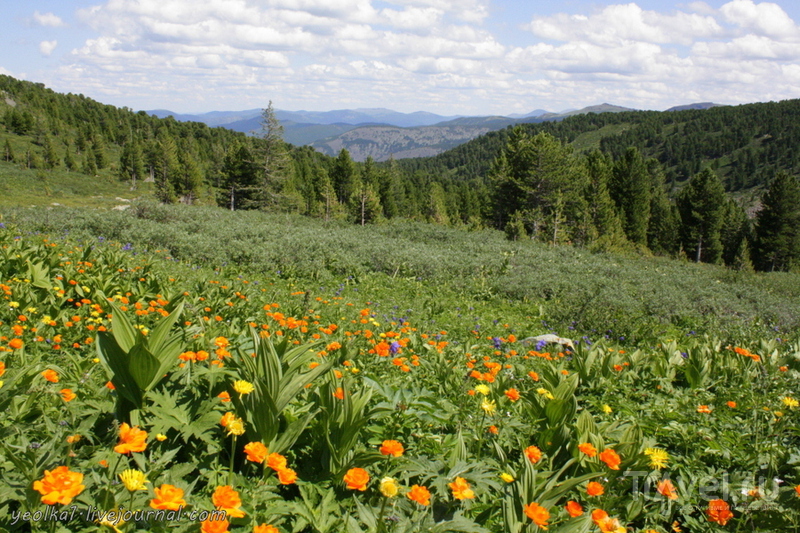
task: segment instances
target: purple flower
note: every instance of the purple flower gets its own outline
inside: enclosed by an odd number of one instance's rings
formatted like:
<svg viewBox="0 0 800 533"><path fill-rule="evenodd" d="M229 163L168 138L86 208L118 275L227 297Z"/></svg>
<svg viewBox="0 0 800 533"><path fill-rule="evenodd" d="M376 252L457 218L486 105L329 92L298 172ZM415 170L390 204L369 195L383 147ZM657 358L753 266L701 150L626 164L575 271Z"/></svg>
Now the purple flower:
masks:
<svg viewBox="0 0 800 533"><path fill-rule="evenodd" d="M493 337L492 339L494 346L495 349L500 349L502 342L500 338L498 337Z"/></svg>
<svg viewBox="0 0 800 533"><path fill-rule="evenodd" d="M400 343L397 341L393 341L390 346L390 352L393 356L394 355L398 353L401 347Z"/></svg>
<svg viewBox="0 0 800 533"><path fill-rule="evenodd" d="M543 340L541 340L537 342L536 347L536 351L540 351L544 349L547 344L547 341Z"/></svg>

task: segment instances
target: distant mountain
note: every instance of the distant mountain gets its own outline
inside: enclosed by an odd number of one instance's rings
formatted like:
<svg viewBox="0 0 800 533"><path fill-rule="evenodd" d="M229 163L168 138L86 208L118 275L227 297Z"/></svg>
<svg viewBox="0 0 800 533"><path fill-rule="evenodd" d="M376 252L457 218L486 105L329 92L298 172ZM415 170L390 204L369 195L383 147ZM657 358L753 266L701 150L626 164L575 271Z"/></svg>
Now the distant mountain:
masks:
<svg viewBox="0 0 800 533"><path fill-rule="evenodd" d="M696 103L685 105L675 106L665 110L669 112L672 111L699 110L703 110L708 109L715 107L720 107L724 104L717 104L709 102L704 102L702 103Z"/></svg>
<svg viewBox="0 0 800 533"><path fill-rule="evenodd" d="M551 112L543 109L537 109L525 114L519 114L517 113L506 115L510 118L519 118L538 117Z"/></svg>
<svg viewBox="0 0 800 533"><path fill-rule="evenodd" d="M462 117L428 126L412 128L403 128L380 125L360 126L340 135L312 142L312 146L319 151L331 155L336 155L342 148L346 148L354 160L363 161L369 156L378 161L383 161L391 157L397 159L432 156L469 141L490 131L496 131L517 124L560 121L571 116L589 113L623 112L634 110L610 104L601 104L563 113L551 113L537 114L538 110L524 117L518 118L500 116Z"/></svg>

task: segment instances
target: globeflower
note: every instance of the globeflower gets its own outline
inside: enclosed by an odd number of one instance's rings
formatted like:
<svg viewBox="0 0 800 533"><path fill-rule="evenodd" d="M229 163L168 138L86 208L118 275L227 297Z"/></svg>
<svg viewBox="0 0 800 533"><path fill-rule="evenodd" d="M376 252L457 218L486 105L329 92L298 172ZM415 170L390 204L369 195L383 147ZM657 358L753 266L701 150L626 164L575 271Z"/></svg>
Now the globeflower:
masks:
<svg viewBox="0 0 800 533"><path fill-rule="evenodd" d="M271 525L265 524L254 526L253 533L279 533L278 529Z"/></svg>
<svg viewBox="0 0 800 533"><path fill-rule="evenodd" d="M727 523L733 516L729 506L725 500L717 499L709 502L708 508L706 512L709 521L717 523L722 526L726 525Z"/></svg>
<svg viewBox="0 0 800 533"><path fill-rule="evenodd" d="M380 449L380 454L387 456L398 457L402 456L404 452L404 448L402 444L398 441L394 440L384 440Z"/></svg>
<svg viewBox="0 0 800 533"><path fill-rule="evenodd" d="M505 396L511 401L514 402L518 401L521 397L521 396L519 392L516 388L510 388L504 392Z"/></svg>
<svg viewBox="0 0 800 533"><path fill-rule="evenodd" d="M597 455L597 451L595 447L590 443L583 443L578 445L579 451L591 458L595 457Z"/></svg>
<svg viewBox="0 0 800 533"><path fill-rule="evenodd" d="M60 393L61 397L64 402L69 402L73 400L77 397L75 393L70 389L69 388L65 388L60 391Z"/></svg>
<svg viewBox="0 0 800 533"><path fill-rule="evenodd" d="M120 427L119 433L120 439L119 445L115 446L114 451L121 454L127 454L131 452L143 452L146 448L146 441L148 434L137 426L131 427L126 423L123 423Z"/></svg>
<svg viewBox="0 0 800 533"><path fill-rule="evenodd" d="M269 453L267 447L263 443L259 442L251 442L244 446L244 451L245 451L247 460L258 463L263 463Z"/></svg>
<svg viewBox="0 0 800 533"><path fill-rule="evenodd" d="M607 449L599 454L599 459L605 463L610 469L615 470L619 470L621 459L617 453L612 449Z"/></svg>
<svg viewBox="0 0 800 533"><path fill-rule="evenodd" d="M523 506L523 510L527 517L531 519L536 525L542 529L547 530L548 526L547 522L551 516L548 510L544 507L536 503L530 503L530 504Z"/></svg>
<svg viewBox="0 0 800 533"><path fill-rule="evenodd" d="M661 481L657 485L657 489L658 493L671 500L677 500L678 496L676 489L670 479L666 479Z"/></svg>
<svg viewBox="0 0 800 533"><path fill-rule="evenodd" d="M71 472L67 466L60 466L51 471L45 470L44 477L40 480L34 481L32 488L40 493L42 503L49 505L53 505L59 503L63 505L67 505L71 503L73 498L81 493L85 487L82 483L84 475L77 472Z"/></svg>
<svg viewBox="0 0 800 533"><path fill-rule="evenodd" d="M475 497L474 492L471 488L467 480L461 477L456 477L455 481L448 484L452 492L454 498L460 500L468 499L472 499Z"/></svg>
<svg viewBox="0 0 800 533"><path fill-rule="evenodd" d="M426 487L417 485L412 485L411 489L407 495L408 498L422 506L428 506L430 503L430 497L431 495L429 491Z"/></svg>
<svg viewBox="0 0 800 533"><path fill-rule="evenodd" d="M380 492L384 497L391 498L395 497L399 492L399 486L397 482L394 478L389 477L385 477L380 481L379 488Z"/></svg>
<svg viewBox="0 0 800 533"><path fill-rule="evenodd" d="M46 380L53 383L58 383L59 379L58 373L52 369L48 369L44 371L41 374L44 378Z"/></svg>
<svg viewBox="0 0 800 533"><path fill-rule="evenodd" d="M245 512L240 509L242 502L237 491L229 485L217 487L212 497L212 504L219 510L224 510L229 517L240 518L245 516Z"/></svg>
<svg viewBox="0 0 800 533"><path fill-rule="evenodd" d="M370 477L367 471L361 468L355 467L357 468L351 468L345 475L343 479L345 481L347 489L365 491L367 487Z"/></svg>
<svg viewBox="0 0 800 533"><path fill-rule="evenodd" d="M593 481L588 483L587 488L587 494L590 496L598 496L604 494L604 489L603 485L598 482Z"/></svg>
<svg viewBox="0 0 800 533"><path fill-rule="evenodd" d="M604 510L600 509L597 509L592 512L592 520L600 529L601 533L626 533L626 528L620 524L619 520L615 518L610 518Z"/></svg>
<svg viewBox="0 0 800 533"><path fill-rule="evenodd" d="M565 508L570 516L573 517L581 516L584 511L582 507L578 502L570 500L565 506Z"/></svg>
<svg viewBox="0 0 800 533"><path fill-rule="evenodd" d="M150 507L157 510L171 510L176 511L187 504L183 497L185 492L179 488L169 484L163 484L159 487L154 489L156 497L150 501Z"/></svg>
<svg viewBox="0 0 800 533"><path fill-rule="evenodd" d="M229 530L229 522L227 519L221 520L217 520L209 518L201 522L201 533L227 533Z"/></svg>
<svg viewBox="0 0 800 533"><path fill-rule="evenodd" d="M287 485L294 484L298 477L296 473L293 469L289 468L283 468L276 471L278 478L280 484Z"/></svg>
<svg viewBox="0 0 800 533"><path fill-rule="evenodd" d="M541 450L536 446L531 445L524 450L525 455L532 464L535 464L541 460L543 454Z"/></svg>

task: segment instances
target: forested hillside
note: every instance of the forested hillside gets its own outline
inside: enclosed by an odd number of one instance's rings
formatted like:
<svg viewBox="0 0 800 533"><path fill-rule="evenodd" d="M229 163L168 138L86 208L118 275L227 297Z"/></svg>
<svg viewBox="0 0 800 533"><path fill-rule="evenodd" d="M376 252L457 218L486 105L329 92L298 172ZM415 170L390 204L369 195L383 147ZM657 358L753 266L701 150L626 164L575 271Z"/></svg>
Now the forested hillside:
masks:
<svg viewBox="0 0 800 533"><path fill-rule="evenodd" d="M334 157L286 144L270 101L262 116L262 135L255 137L194 122L183 123L101 104L83 96L58 94L40 85L0 75L0 147L0 176L34 175L40 184L82 177L90 184L124 183L134 196L139 195L143 181L161 203L214 204L233 210L257 209L348 221L363 225L399 217L470 228L494 227L505 231L509 240L529 238L554 244L575 244L594 250L625 250L681 257L695 261L725 264L738 269L789 270L800 266L800 186L796 177L800 142L800 101L668 112L630 112L575 115L558 122L522 125L488 134L436 157L376 163L370 159L358 164L344 148ZM760 199L752 205L734 200L729 192L755 191Z"/></svg>

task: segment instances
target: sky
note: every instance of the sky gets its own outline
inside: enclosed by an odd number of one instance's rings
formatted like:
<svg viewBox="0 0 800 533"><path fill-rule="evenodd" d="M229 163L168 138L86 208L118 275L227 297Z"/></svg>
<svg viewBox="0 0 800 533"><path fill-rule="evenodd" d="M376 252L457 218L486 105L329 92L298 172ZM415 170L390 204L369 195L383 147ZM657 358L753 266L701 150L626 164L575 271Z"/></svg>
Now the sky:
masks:
<svg viewBox="0 0 800 533"><path fill-rule="evenodd" d="M704 1L638 0L631 2L564 0L559 2L487 0L0 0L0 73L44 84L57 92L81 94L107 104L139 110L167 109L180 113L265 108L271 100L277 110L323 110L383 107L405 112L425 111L446 115L504 115L542 109L557 111L607 103L638 109L662 110L677 105L708 101L729 105L800 98L800 1L761 2L757 0Z"/></svg>

